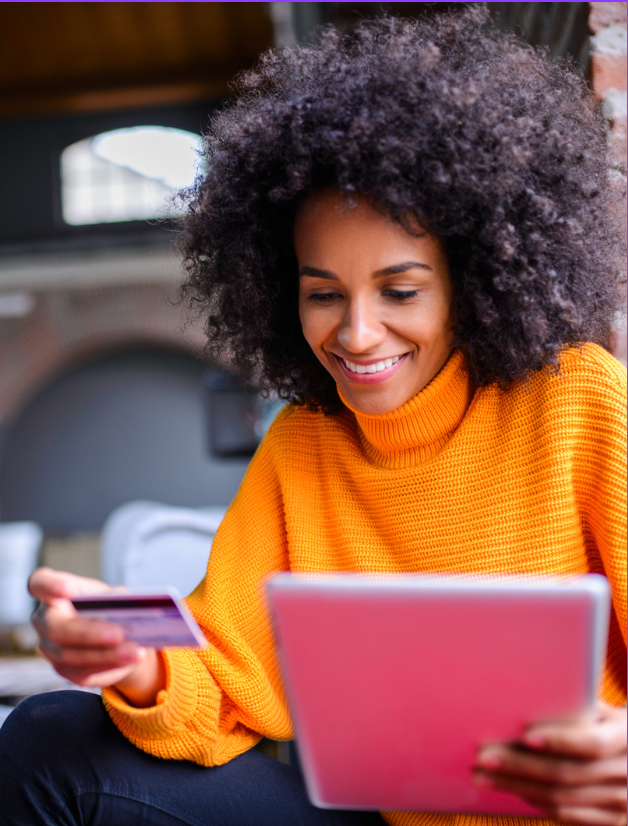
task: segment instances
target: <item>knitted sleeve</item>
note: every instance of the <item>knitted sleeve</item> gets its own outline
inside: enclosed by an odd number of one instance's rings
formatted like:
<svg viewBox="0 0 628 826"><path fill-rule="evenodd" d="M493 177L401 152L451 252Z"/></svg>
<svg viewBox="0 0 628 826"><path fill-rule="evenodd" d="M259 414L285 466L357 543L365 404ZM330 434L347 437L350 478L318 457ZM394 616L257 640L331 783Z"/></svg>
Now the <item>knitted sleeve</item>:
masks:
<svg viewBox="0 0 628 826"><path fill-rule="evenodd" d="M611 585L614 610L625 645L626 639L626 606L627 594L626 571L626 396L627 388L625 367L607 353L594 345L587 345L583 350L583 357L590 371L584 371L589 391L583 397L587 406L586 413L579 418L582 423L586 422L586 432L580 440L575 471L582 490L582 500L585 504L583 529L592 535L605 573Z"/></svg>
<svg viewBox="0 0 628 826"><path fill-rule="evenodd" d="M263 582L272 572L288 569L281 488L275 468L273 427L251 462L239 490L216 535L209 559L206 577L186 600L209 641L209 647L203 650L167 649L164 653L168 687L159 693L155 707L140 709L130 706L114 687L102 691L105 705L114 722L125 736L142 750L163 758L186 759L208 766L225 763L251 747L263 736L279 739L291 739L291 723L283 693L263 591Z"/></svg>

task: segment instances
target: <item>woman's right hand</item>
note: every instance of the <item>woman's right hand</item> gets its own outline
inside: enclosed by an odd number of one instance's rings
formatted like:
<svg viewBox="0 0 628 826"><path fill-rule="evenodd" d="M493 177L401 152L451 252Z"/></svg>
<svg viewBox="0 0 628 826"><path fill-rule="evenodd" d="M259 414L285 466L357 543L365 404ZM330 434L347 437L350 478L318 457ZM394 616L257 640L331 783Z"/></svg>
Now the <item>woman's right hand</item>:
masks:
<svg viewBox="0 0 628 826"><path fill-rule="evenodd" d="M72 605L71 598L82 595L127 591L121 587L114 588L101 581L43 567L34 571L29 580L29 592L41 603L33 615L32 622L40 637L39 649L42 655L49 660L60 675L80 686L103 687L115 685L133 705L143 707L154 704L157 692L165 683L162 660L153 649L145 649L126 639L123 631L117 624L82 618Z"/></svg>

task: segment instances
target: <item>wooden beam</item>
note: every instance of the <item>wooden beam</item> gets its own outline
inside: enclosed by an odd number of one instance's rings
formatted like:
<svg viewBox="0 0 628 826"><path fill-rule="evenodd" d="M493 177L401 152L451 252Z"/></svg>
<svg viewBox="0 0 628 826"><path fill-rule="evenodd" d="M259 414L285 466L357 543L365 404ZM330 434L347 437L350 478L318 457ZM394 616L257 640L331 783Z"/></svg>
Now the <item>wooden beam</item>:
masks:
<svg viewBox="0 0 628 826"><path fill-rule="evenodd" d="M229 80L223 79L191 81L167 84L147 85L140 85L123 88L46 90L39 88L27 90L18 90L3 94L0 98L0 118L18 117L56 113L81 113L184 104L199 101L210 101L219 100L229 96Z"/></svg>

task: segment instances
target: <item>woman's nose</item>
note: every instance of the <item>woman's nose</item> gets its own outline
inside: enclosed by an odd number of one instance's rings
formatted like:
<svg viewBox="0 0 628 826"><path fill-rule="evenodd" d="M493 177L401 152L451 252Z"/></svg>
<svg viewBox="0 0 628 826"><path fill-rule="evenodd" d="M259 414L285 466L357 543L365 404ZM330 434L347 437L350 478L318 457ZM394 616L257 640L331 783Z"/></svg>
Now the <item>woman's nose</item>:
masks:
<svg viewBox="0 0 628 826"><path fill-rule="evenodd" d="M337 340L344 349L355 354L368 352L378 345L386 337L386 329L374 310L365 302L350 302L347 307L337 333Z"/></svg>

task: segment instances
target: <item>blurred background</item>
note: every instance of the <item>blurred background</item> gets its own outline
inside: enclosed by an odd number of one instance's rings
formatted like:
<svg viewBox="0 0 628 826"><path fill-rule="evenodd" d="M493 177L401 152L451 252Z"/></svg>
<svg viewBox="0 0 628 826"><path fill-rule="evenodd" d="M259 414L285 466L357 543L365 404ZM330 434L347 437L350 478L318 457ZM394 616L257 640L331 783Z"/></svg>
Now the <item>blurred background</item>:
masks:
<svg viewBox="0 0 628 826"><path fill-rule="evenodd" d="M0 3L0 399L0 625L10 646L31 645L14 630L23 627L31 607L24 590L27 573L36 563L142 585L140 574L116 556L125 542L133 547L160 532L162 556L176 556L185 543L176 532L164 540L166 528L196 532L199 550L189 577L201 576L217 521L236 491L252 452L278 407L230 377L228 365L208 364L202 356L203 329L175 299L183 273L172 252L174 193L191 182L198 167L198 145L212 111L230 99L233 76L254 64L261 50L308 40L316 26L330 23L348 32L360 19L386 13L411 17L464 7L459 3L106 3ZM616 182L625 194L626 114L626 3L488 3L494 21L558 56L568 55L593 86L608 123L616 164ZM625 329L619 328L609 347L625 362Z"/></svg>

